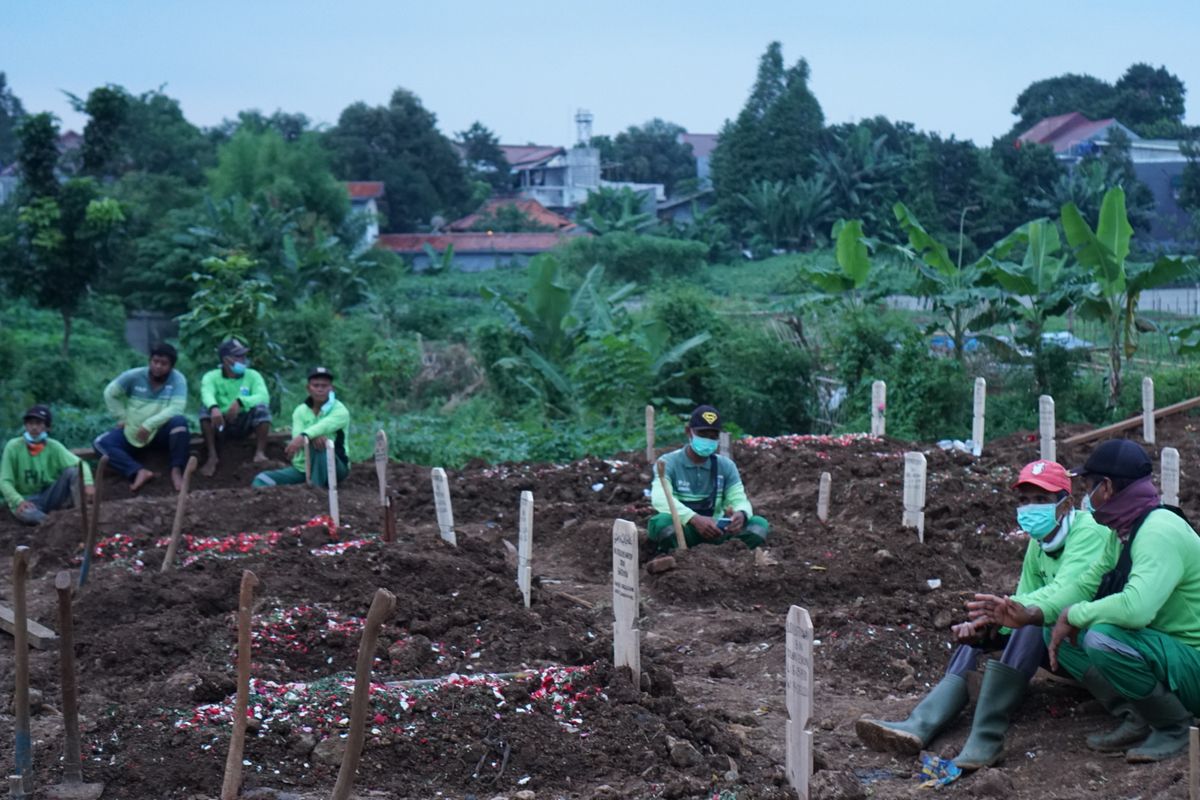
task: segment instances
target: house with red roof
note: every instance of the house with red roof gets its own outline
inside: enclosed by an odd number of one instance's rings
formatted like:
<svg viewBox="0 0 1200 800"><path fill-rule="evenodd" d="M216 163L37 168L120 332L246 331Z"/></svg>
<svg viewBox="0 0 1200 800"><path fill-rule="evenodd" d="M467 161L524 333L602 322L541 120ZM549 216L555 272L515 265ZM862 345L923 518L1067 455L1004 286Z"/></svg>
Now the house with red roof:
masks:
<svg viewBox="0 0 1200 800"><path fill-rule="evenodd" d="M375 243L380 234L379 221L384 216L385 192L385 183L380 181L352 181L345 184L350 200L352 214L361 214L366 216L368 221L361 245L368 247Z"/></svg>
<svg viewBox="0 0 1200 800"><path fill-rule="evenodd" d="M554 232L566 232L574 229L576 224L569 219L548 209L535 199L517 197L515 198L493 198L487 201L481 207L471 214L449 223L446 227L450 232L467 232L476 231L482 222L497 215L504 208L511 207L516 209L533 223Z"/></svg>
<svg viewBox="0 0 1200 800"><path fill-rule="evenodd" d="M507 266L523 266L534 256L552 250L573 236L587 235L577 231L571 232L510 233L488 232L466 232L382 234L376 244L406 258L418 272L427 268L431 265L430 251L440 260L449 252L455 271L480 272Z"/></svg>

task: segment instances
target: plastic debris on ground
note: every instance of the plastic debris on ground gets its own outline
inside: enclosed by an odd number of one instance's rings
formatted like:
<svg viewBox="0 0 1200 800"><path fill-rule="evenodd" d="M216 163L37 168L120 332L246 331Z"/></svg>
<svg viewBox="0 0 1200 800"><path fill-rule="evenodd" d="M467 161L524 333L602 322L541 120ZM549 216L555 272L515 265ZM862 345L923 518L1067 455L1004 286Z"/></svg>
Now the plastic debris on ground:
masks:
<svg viewBox="0 0 1200 800"><path fill-rule="evenodd" d="M949 785L958 779L962 774L962 770L952 761L941 758L931 753L922 753L918 778L922 779L921 787L928 788Z"/></svg>

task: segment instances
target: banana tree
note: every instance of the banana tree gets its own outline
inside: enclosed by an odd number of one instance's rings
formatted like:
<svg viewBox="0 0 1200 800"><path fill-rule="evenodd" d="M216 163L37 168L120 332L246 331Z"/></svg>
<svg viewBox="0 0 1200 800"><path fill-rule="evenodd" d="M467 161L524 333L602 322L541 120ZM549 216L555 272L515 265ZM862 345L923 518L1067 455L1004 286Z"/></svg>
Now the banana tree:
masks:
<svg viewBox="0 0 1200 800"><path fill-rule="evenodd" d="M803 265L800 269L800 278L818 289L823 299L842 298L853 308L860 307L863 301L864 289L871 271L870 246L873 242L864 235L862 220L840 220L833 226L831 237L835 241L834 263L823 260Z"/></svg>

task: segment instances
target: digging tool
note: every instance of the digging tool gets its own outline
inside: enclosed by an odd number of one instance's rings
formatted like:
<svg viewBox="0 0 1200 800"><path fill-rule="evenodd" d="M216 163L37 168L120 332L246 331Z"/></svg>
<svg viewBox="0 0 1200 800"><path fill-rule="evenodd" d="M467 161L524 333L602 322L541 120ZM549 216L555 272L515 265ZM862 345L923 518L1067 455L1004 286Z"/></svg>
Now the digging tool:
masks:
<svg viewBox="0 0 1200 800"><path fill-rule="evenodd" d="M29 796L23 791L23 781L21 775L9 775L10 797L14 800L21 800Z"/></svg>
<svg viewBox="0 0 1200 800"><path fill-rule="evenodd" d="M337 464L334 444L330 439L326 439L326 458L330 516L333 522L335 530L340 527L340 520L336 468Z"/></svg>
<svg viewBox="0 0 1200 800"><path fill-rule="evenodd" d="M304 443L305 451L305 484L310 486L312 485L311 472L311 444L307 436Z"/></svg>
<svg viewBox="0 0 1200 800"><path fill-rule="evenodd" d="M657 471L660 482L668 503L676 538L677 547L681 552L688 549L683 529L670 485L665 475L665 465L664 461L657 461Z"/></svg>
<svg viewBox="0 0 1200 800"><path fill-rule="evenodd" d="M221 800L237 800L242 778L242 758L246 731L251 659L250 626L254 590L259 581L253 572L245 570L242 575L239 597L238 640L238 675L237 692L233 717L233 728L221 792Z"/></svg>
<svg viewBox="0 0 1200 800"><path fill-rule="evenodd" d="M343 759L332 795L332 800L348 800L352 788L362 751L366 718L368 712L371 671L380 627L386 618L392 614L395 606L395 595L380 587L375 594L367 616L357 660L349 734Z"/></svg>
<svg viewBox="0 0 1200 800"><path fill-rule="evenodd" d="M94 503L88 529L84 532L84 552L77 586L82 589L86 583L97 538L103 490L103 477L109 462L108 456L102 456L98 464L94 479Z"/></svg>
<svg viewBox="0 0 1200 800"><path fill-rule="evenodd" d="M191 456L188 461L184 473L181 488L178 495L177 504L169 545L160 571L165 572L173 565L181 534L185 513L191 477L197 467L198 462L196 456Z"/></svg>
<svg viewBox="0 0 1200 800"><path fill-rule="evenodd" d="M13 632L15 641L14 663L15 685L13 700L15 721L14 726L15 747L14 758L16 772L20 777L20 789L24 794L19 796L30 795L33 791L33 773L29 697L29 662L26 617L26 588L29 547L19 545L14 552L12 571L13 599L15 628Z"/></svg>
<svg viewBox="0 0 1200 800"><path fill-rule="evenodd" d="M87 501L85 481L84 465L82 461L77 465L78 481L78 498L80 513L81 537L86 540L90 527L87 506Z"/></svg>
<svg viewBox="0 0 1200 800"><path fill-rule="evenodd" d="M387 497L384 509L384 518L383 541L389 543L394 542L396 533L396 517L394 508L391 497Z"/></svg>
<svg viewBox="0 0 1200 800"><path fill-rule="evenodd" d="M83 783L77 702L75 660L73 648L73 628L71 591L72 579L70 571L61 571L56 575L55 586L57 591L60 640L60 664L64 737L64 759L63 782L47 788L45 794L53 800L97 800L104 791L104 783Z"/></svg>

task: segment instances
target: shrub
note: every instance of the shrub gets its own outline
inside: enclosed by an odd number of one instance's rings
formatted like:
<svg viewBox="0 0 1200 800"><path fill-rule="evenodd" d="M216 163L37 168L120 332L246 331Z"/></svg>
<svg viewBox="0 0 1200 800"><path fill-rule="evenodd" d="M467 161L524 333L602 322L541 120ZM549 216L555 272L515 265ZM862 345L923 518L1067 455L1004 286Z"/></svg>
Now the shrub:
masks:
<svg viewBox="0 0 1200 800"><path fill-rule="evenodd" d="M593 265L602 264L608 277L622 281L646 282L672 276L686 275L704 264L709 248L701 242L675 240L665 237L624 232L617 232L594 237L576 237L560 248L558 252L565 268L580 275L585 274Z"/></svg>
<svg viewBox="0 0 1200 800"><path fill-rule="evenodd" d="M765 435L788 433L806 433L811 429L813 416L812 362L806 351L775 336L755 321L732 328L714 345L710 355L711 375L706 381L701 395L693 398L696 402L716 405L726 417L747 432Z"/></svg>

